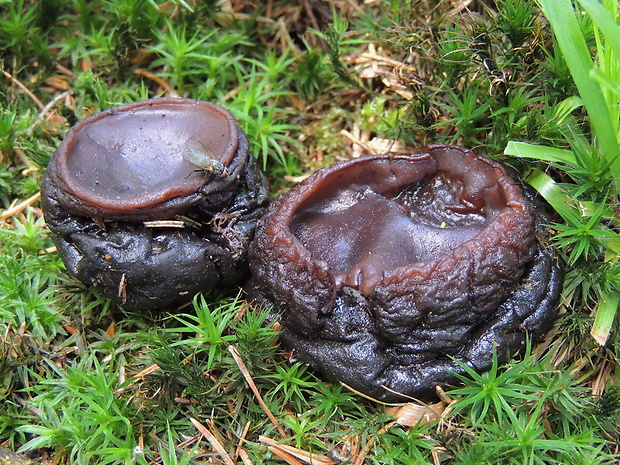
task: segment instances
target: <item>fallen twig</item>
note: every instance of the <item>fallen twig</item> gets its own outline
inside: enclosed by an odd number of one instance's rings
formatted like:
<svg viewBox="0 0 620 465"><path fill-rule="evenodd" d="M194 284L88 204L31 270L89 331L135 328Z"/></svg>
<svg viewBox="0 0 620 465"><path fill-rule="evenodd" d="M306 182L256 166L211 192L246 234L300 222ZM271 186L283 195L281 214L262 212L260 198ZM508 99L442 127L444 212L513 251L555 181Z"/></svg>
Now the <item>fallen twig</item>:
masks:
<svg viewBox="0 0 620 465"><path fill-rule="evenodd" d="M286 462L287 464L292 465L304 465L299 461L294 457L278 448L274 446L268 446L269 451L277 457Z"/></svg>
<svg viewBox="0 0 620 465"><path fill-rule="evenodd" d="M146 376L151 374L160 369L160 368L157 364L153 364L135 375L131 379L129 384L116 390L114 393L119 394L130 388L134 384Z"/></svg>
<svg viewBox="0 0 620 465"><path fill-rule="evenodd" d="M170 84L160 77L151 72L147 70L139 68L132 71L137 75L145 77L153 81L157 84L164 89L168 96L176 98L180 95L172 88Z"/></svg>
<svg viewBox="0 0 620 465"><path fill-rule="evenodd" d="M265 436L259 436L259 441L269 446L270 450L275 453L274 448L288 455L300 460L306 463L314 465L335 465L337 462L327 455L315 454L285 444L281 444L270 438Z"/></svg>
<svg viewBox="0 0 620 465"><path fill-rule="evenodd" d="M288 438L286 433L275 417L271 412L265 403L245 364L239 355L235 347L231 345L228 349L254 394L263 409L280 434L284 439Z"/></svg>
<svg viewBox="0 0 620 465"><path fill-rule="evenodd" d="M18 134L22 134L28 135L33 132L34 128L39 124L56 104L61 100L67 96L70 95L70 91L66 91L57 95L49 102L45 106L40 112L37 117L24 131L18 132Z"/></svg>
<svg viewBox="0 0 620 465"><path fill-rule="evenodd" d="M5 70L3 70L4 77L5 76L25 92L35 103L42 111L44 109L44 105L27 87L11 74Z"/></svg>
<svg viewBox="0 0 620 465"><path fill-rule="evenodd" d="M348 139L353 143L359 146L368 152L368 154L375 155L377 154L377 151L369 145L356 137L345 129L344 129L340 131L340 134Z"/></svg>
<svg viewBox="0 0 620 465"><path fill-rule="evenodd" d="M191 422L198 430L209 442L215 450L220 456L223 461L226 465L234 465L234 462L228 453L218 439L203 425L199 422L193 418L189 418Z"/></svg>
<svg viewBox="0 0 620 465"><path fill-rule="evenodd" d="M242 448L242 444L249 430L251 422L248 420L245 425L241 435L238 442L237 447L235 451L235 460L240 457L245 465L253 465L246 451Z"/></svg>
<svg viewBox="0 0 620 465"><path fill-rule="evenodd" d="M0 216L0 221L4 221L10 217L20 213L26 208L30 206L40 199L42 193L38 192L29 198L10 208L4 211Z"/></svg>

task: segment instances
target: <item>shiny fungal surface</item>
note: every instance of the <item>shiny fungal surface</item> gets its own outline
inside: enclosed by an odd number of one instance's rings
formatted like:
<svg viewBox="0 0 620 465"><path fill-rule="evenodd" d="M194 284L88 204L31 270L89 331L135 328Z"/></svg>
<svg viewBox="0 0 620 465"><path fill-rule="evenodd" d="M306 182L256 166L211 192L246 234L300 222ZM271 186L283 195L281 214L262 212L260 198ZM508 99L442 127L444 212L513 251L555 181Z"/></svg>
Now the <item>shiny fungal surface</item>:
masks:
<svg viewBox="0 0 620 465"><path fill-rule="evenodd" d="M162 99L143 101L115 107L86 119L69 130L49 165L42 186L42 201L45 217L68 272L87 284L95 286L109 298L129 308L154 308L174 306L188 301L198 292L238 282L247 275L247 246L253 235L256 223L268 202L266 181L249 152L247 139L228 111L214 104L186 99ZM222 173L200 170L184 156L188 150L187 140L197 141L215 159L213 164L224 167Z"/></svg>
<svg viewBox="0 0 620 465"><path fill-rule="evenodd" d="M463 372L456 359L480 371L490 366L494 343L503 357L519 349L529 332L532 337L543 336L554 316L561 280L561 265L537 239L548 219L540 207L526 197L501 165L457 146L433 146L415 155L369 156L335 164L314 174L309 179L271 204L262 220L250 249L251 282L246 286L252 298L271 307L280 317L283 328L282 340L302 359L328 376L380 400L399 400L432 392L435 386L455 381L449 371Z"/></svg>

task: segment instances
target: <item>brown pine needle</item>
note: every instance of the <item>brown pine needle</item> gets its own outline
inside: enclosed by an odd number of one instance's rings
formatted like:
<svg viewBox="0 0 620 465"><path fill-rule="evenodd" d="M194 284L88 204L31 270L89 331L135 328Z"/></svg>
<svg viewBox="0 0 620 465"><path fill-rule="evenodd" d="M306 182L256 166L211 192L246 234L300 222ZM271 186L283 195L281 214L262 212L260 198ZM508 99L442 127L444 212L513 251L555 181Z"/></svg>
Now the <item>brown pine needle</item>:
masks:
<svg viewBox="0 0 620 465"><path fill-rule="evenodd" d="M234 359L256 398L270 420L274 425L283 439L289 438L288 436L273 414L271 412L265 403L245 364L239 355L235 347L231 345L228 349Z"/></svg>
<svg viewBox="0 0 620 465"><path fill-rule="evenodd" d="M170 86L170 84L160 77L153 73L147 70L141 68L133 70L134 74L145 77L153 81L161 87L166 92L168 96L173 97L179 97L178 93Z"/></svg>
<svg viewBox="0 0 620 465"><path fill-rule="evenodd" d="M36 119L32 122L26 130L19 132L28 135L32 133L38 124L45 119L47 115L56 104L61 100L71 94L68 90L57 95L49 102L41 110L39 114Z"/></svg>
<svg viewBox="0 0 620 465"><path fill-rule="evenodd" d="M372 147L358 138L356 137L348 131L344 129L340 131L340 134L345 137L353 143L364 149L367 153L373 155L377 154L377 151Z"/></svg>
<svg viewBox="0 0 620 465"><path fill-rule="evenodd" d="M360 396L379 404L387 406L399 407L405 404L405 402L391 403L387 403L376 399L359 391L355 389L343 382L339 383L352 392Z"/></svg>
<svg viewBox="0 0 620 465"><path fill-rule="evenodd" d="M269 446L270 450L277 449L289 455L306 463L314 465L334 465L338 463L328 456L326 455L315 454L287 445L278 443L274 440L265 436L259 436L259 441Z"/></svg>
<svg viewBox="0 0 620 465"><path fill-rule="evenodd" d="M131 386L145 377L159 370L161 368L157 364L153 364L135 375L131 379L129 384L118 389L114 393L118 395L131 387Z"/></svg>
<svg viewBox="0 0 620 465"><path fill-rule="evenodd" d="M245 465L246 464L251 463L247 454L242 447L243 441L244 441L249 430L251 423L249 419L245 425L241 435L237 444L237 447L235 451L235 461L240 456ZM250 462L246 462L246 457L247 459Z"/></svg>
<svg viewBox="0 0 620 465"><path fill-rule="evenodd" d="M237 454L241 459L244 465L254 465L250 458L249 457L246 451L242 449L240 449Z"/></svg>
<svg viewBox="0 0 620 465"><path fill-rule="evenodd" d="M30 97L39 108L41 110L43 110L45 106L27 87L16 78L7 71L3 70L3 75L10 80L21 89L25 93Z"/></svg>
<svg viewBox="0 0 620 465"><path fill-rule="evenodd" d="M199 422L193 418L189 418L191 422L198 430L209 442L218 454L219 454L225 465L234 465L234 462L227 452L223 446L213 434L203 425Z"/></svg>
<svg viewBox="0 0 620 465"><path fill-rule="evenodd" d="M38 192L29 198L10 208L4 211L0 216L0 220L3 221L10 217L20 213L26 208L30 206L40 199L42 193Z"/></svg>
<svg viewBox="0 0 620 465"><path fill-rule="evenodd" d="M303 465L302 463L289 454L274 446L268 446L268 448L272 454L273 454L290 465Z"/></svg>

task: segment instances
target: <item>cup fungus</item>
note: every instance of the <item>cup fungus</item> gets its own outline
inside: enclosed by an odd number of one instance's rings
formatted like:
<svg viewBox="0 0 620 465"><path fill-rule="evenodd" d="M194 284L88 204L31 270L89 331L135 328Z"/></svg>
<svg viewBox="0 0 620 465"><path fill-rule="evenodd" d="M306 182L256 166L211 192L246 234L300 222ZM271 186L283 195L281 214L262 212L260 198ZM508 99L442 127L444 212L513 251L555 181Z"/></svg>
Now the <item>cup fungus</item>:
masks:
<svg viewBox="0 0 620 465"><path fill-rule="evenodd" d="M87 118L69 130L50 163L42 184L42 196L45 219L68 271L84 283L100 288L104 295L129 308L155 308L175 305L188 301L198 292L237 282L247 275L247 245L254 233L256 223L268 202L266 181L249 152L247 139L229 112L214 104L186 99L159 98L115 107Z"/></svg>
<svg viewBox="0 0 620 465"><path fill-rule="evenodd" d="M542 338L553 320L562 279L561 264L538 239L549 219L533 198L528 200L501 165L457 146L432 146L424 154L388 156L368 156L335 164L319 171L271 204L261 220L249 252L252 277L246 288L252 297L280 314L283 341L299 358L330 377L379 400L392 401L430 394L437 386L455 382L454 373L464 373L460 362L480 372L490 367L496 349L501 360L522 346L527 337Z"/></svg>

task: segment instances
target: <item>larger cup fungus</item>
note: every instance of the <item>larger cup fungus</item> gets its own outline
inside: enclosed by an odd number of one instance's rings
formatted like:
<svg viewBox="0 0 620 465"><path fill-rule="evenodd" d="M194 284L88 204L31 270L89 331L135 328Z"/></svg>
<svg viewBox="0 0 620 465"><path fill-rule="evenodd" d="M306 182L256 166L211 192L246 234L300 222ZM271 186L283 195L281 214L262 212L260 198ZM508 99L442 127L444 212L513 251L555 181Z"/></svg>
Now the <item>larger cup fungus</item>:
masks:
<svg viewBox="0 0 620 465"><path fill-rule="evenodd" d="M42 196L45 218L68 271L86 284L98 287L106 296L128 308L155 308L176 305L187 301L198 292L237 282L247 275L247 245L254 233L257 218L261 216L268 202L266 182L249 151L247 139L229 112L217 105L193 100L160 98L122 105L91 116L69 130L48 167L42 186Z"/></svg>
<svg viewBox="0 0 620 465"><path fill-rule="evenodd" d="M430 146L426 152L413 155L376 155L340 162L319 171L273 203L261 220L249 252L252 277L247 289L252 297L280 314L283 341L302 360L334 379L381 401L395 401L430 393L438 386L455 382L454 373L464 373L461 363L481 372L491 366L495 350L501 359L520 349L527 337L538 338L545 334L554 318L562 277L561 264L537 238L549 220L523 193L501 165L457 146Z"/></svg>

